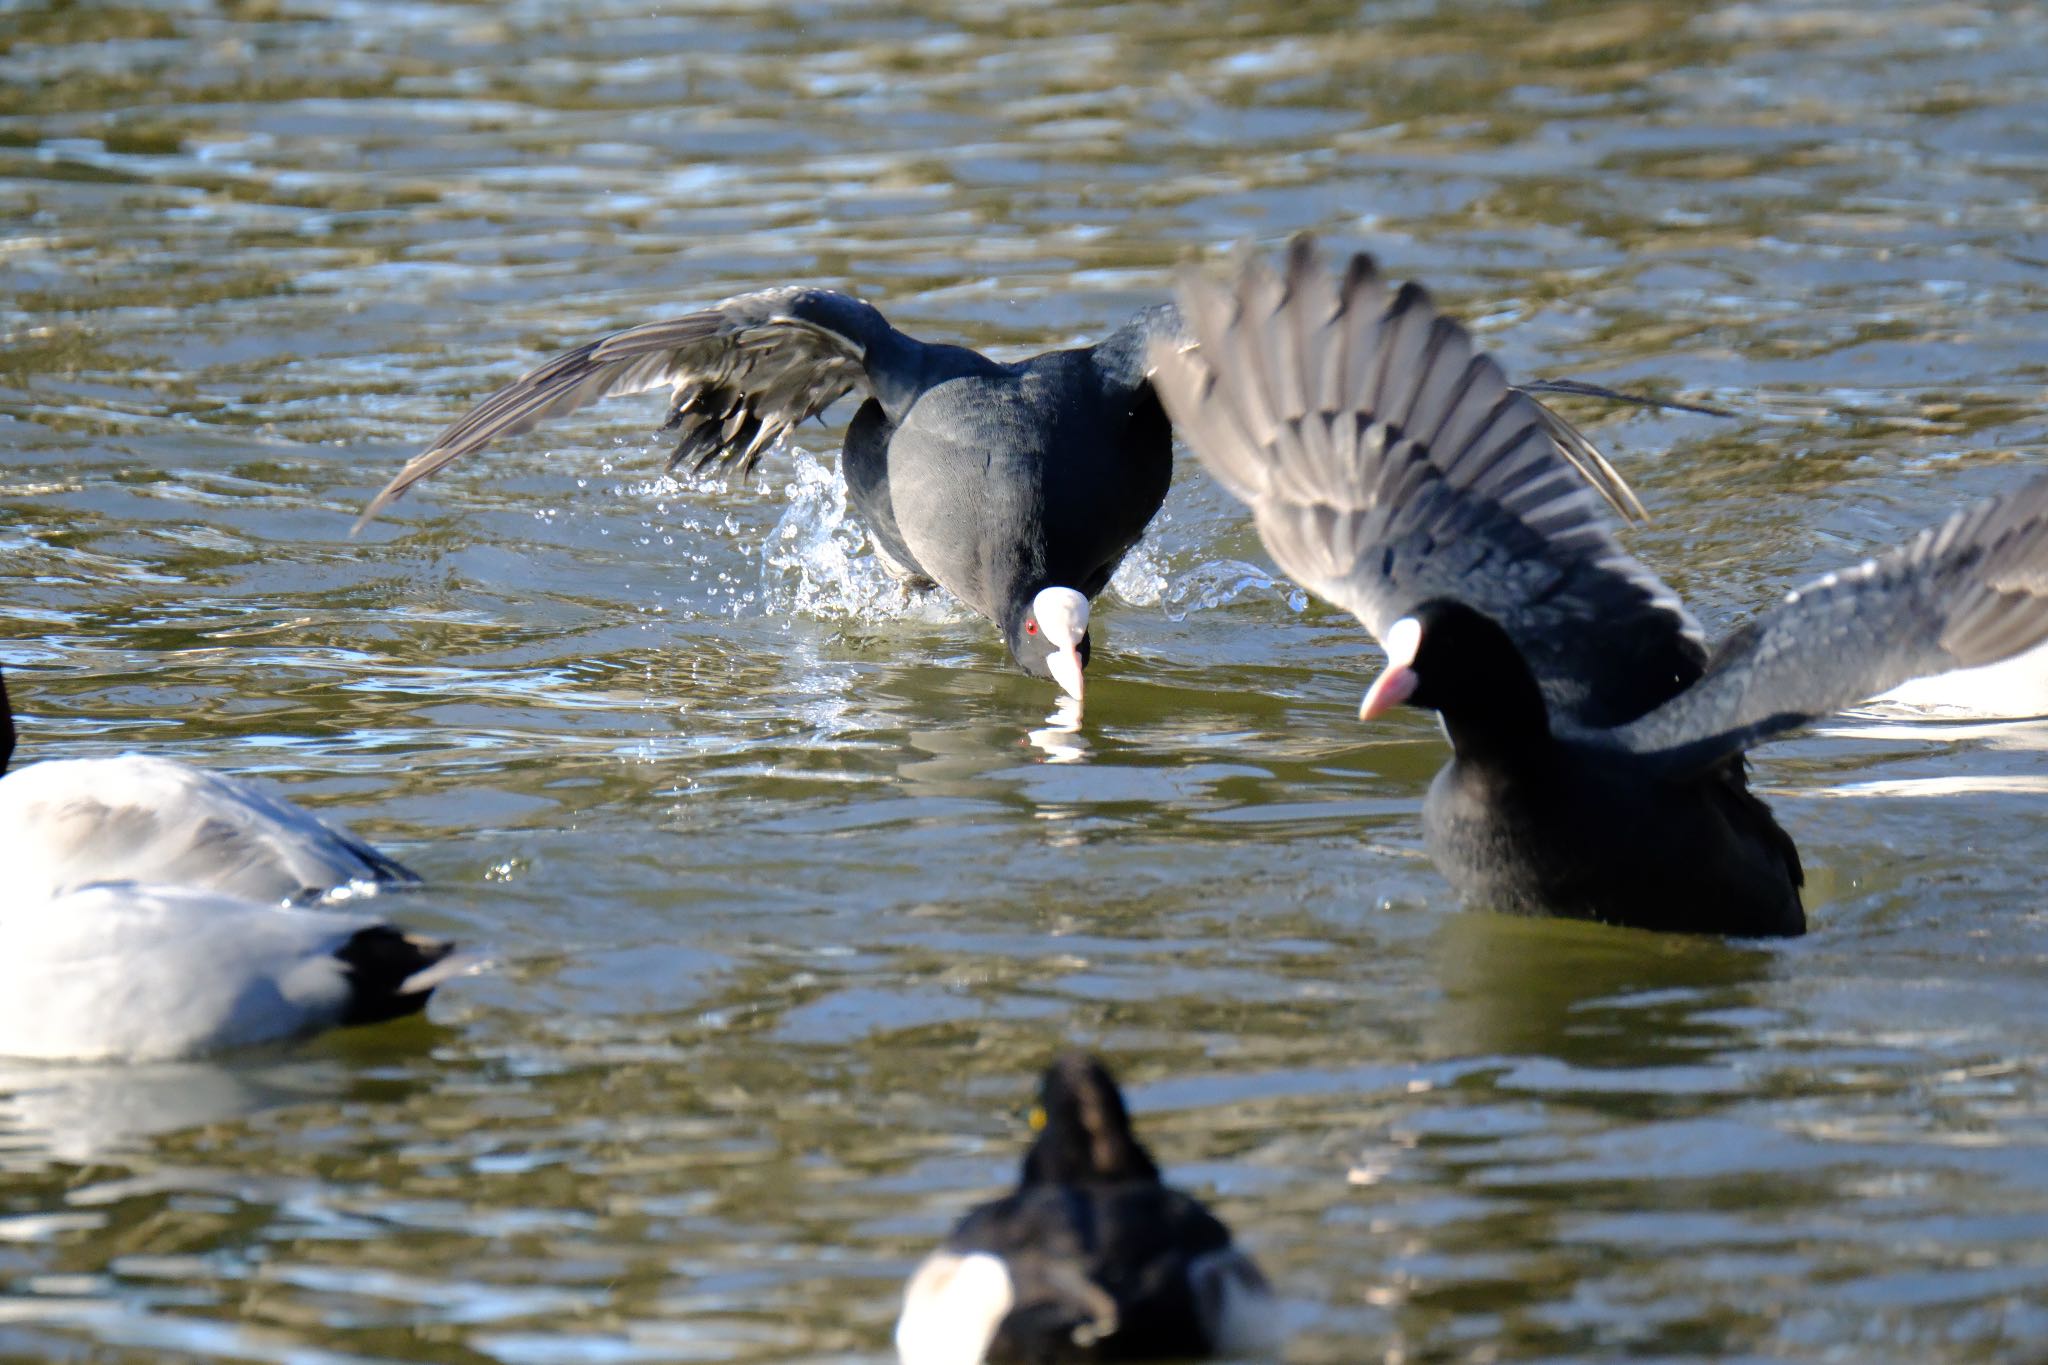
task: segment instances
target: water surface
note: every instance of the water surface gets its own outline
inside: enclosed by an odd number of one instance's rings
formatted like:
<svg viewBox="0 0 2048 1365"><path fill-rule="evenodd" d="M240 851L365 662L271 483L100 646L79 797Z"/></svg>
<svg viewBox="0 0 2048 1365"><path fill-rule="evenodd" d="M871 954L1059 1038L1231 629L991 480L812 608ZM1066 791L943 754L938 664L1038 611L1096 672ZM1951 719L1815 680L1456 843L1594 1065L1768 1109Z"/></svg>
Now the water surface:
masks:
<svg viewBox="0 0 2048 1365"><path fill-rule="evenodd" d="M1175 266L1310 227L1431 283L1520 374L1571 374L1726 402L1735 421L1585 411L1655 515L1630 541L1717 630L1810 574L1895 542L1964 499L2015 487L2040 457L2048 330L2048 15L2030 4L1198 3L947 5L287 4L9 7L0 18L0 660L14 676L26 757L151 750L265 778L379 842L433 880L395 912L488 949L495 969L442 992L427 1019L219 1064L0 1075L0 1356L75 1360L558 1362L884 1360L899 1280L962 1209L1009 1178L1030 1075L1064 1041L1109 1053L1163 1162L1233 1221L1283 1289L1299 1360L2034 1360L2048 1350L2048 1010L2039 725L1805 736L1759 754L1755 776L1806 853L1814 933L1780 947L1690 941L1462 912L1421 856L1417 812L1443 746L1421 717L1361 728L1354 707L1377 659L1355 625L1276 580L1234 505L1185 459L1165 516L1106 602L1080 762L1027 743L1052 702L964 612L895 595L837 504L837 410L743 489L660 480L653 400L610 403L449 471L355 541L351 517L391 470L469 403L555 348L746 289L800 279L862 291L906 329L1011 356L1098 336L1168 291Z"/></svg>

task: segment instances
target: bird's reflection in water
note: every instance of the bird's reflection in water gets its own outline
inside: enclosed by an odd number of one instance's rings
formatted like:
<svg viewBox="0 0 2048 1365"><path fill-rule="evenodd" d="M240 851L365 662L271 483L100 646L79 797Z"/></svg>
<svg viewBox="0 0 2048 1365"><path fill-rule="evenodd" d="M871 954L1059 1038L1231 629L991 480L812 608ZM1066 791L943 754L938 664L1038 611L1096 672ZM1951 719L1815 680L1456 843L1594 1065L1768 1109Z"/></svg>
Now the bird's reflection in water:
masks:
<svg viewBox="0 0 2048 1365"><path fill-rule="evenodd" d="M1026 737L1028 742L1045 753L1047 763L1072 763L1082 761L1089 754L1089 741L1081 734L1082 706L1081 700L1063 695L1052 713L1046 717L1047 726L1029 731Z"/></svg>
<svg viewBox="0 0 2048 1365"><path fill-rule="evenodd" d="M348 1088L349 1072L331 1061L283 1060L268 1056L257 1060L206 1061L118 1066L0 1063L0 1143L10 1164L103 1159L140 1150L156 1135L209 1125L292 1104L337 1097Z"/></svg>
<svg viewBox="0 0 2048 1365"><path fill-rule="evenodd" d="M1443 996L1427 1027L1428 1052L1443 1057L1545 1058L1596 1070L1669 1068L1709 1064L1726 1049L1746 1047L1755 1029L1772 1027L1772 1020L1759 1012L1759 986L1769 978L1776 956L1755 943L1704 936L1672 936L1583 922L1470 911L1445 916L1433 955Z"/></svg>

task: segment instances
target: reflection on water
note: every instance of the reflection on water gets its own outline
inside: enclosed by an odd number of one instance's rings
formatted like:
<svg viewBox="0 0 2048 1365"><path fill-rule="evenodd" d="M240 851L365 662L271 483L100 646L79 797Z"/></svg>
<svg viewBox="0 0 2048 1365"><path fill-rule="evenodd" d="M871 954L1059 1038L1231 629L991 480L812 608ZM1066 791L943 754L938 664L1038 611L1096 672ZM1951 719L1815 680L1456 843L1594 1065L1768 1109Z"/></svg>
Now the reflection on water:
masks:
<svg viewBox="0 0 2048 1365"><path fill-rule="evenodd" d="M331 1038L302 1051L144 1072L0 1076L0 1356L25 1359L884 1360L900 1280L964 1207L1010 1179L1029 1080L1061 1043L1110 1054L1164 1163L1239 1228L1287 1298L1295 1360L2032 1359L2048 1339L2048 1017L2035 728L1855 726L1769 746L1755 775L1807 856L1815 933L1765 950L1459 913L1422 855L1416 812L1443 747L1425 718L1354 719L1378 653L1351 622L1276 578L1235 502L1188 467L1099 607L1084 726L1066 731L986 626L937 595L903 594L842 514L835 410L745 486L663 479L653 399L607 402L451 470L352 541L348 522L389 471L474 400L566 345L748 289L800 280L862 291L907 330L1012 356L1096 338L1167 290L1177 265L1310 227L1430 282L1520 374L1564 374L1716 401L1738 420L1581 410L1653 513L1630 541L1713 629L2027 475L2043 445L2041 358L2048 350L2048 168L2040 137L2048 14L2021 4L1308 3L1148 0L1115 6L248 4L18 6L0 15L0 574L0 666L20 670L26 756L152 751L269 778L430 876L407 921L485 948L499 967L440 992L428 1023Z"/></svg>

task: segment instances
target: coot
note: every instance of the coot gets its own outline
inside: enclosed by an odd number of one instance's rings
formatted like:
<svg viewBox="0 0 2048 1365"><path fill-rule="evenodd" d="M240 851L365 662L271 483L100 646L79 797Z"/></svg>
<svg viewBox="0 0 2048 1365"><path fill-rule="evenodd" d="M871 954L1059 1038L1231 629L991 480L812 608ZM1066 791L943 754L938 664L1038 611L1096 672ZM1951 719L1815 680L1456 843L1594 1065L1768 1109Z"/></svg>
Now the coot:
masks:
<svg viewBox="0 0 2048 1365"><path fill-rule="evenodd" d="M1144 310L1101 342L1002 364L963 346L925 342L898 331L870 303L818 287L787 287L742 294L699 312L619 331L554 358L478 404L403 467L366 507L357 529L417 483L473 451L604 397L668 389L667 429L678 437L667 468L731 469L743 477L785 433L852 392L863 399L846 432L841 461L850 506L865 524L885 566L914 585L937 585L998 626L1016 663L1080 699L1090 650L1089 607L1159 509L1170 484L1173 436L1148 378L1148 345L1185 335L1179 312L1170 304ZM1557 446L1625 515L1640 507L1598 451L1566 421L1532 402ZM1563 381L1553 389L1630 402L1644 400Z"/></svg>
<svg viewBox="0 0 2048 1365"><path fill-rule="evenodd" d="M1960 513L1896 551L1810 583L1746 624L1709 655L1700 630L1672 592L1622 549L1584 481L1559 456L1534 405L1415 284L1390 289L1363 254L1334 276L1310 241L1293 245L1279 273L1254 260L1226 287L1189 278L1180 290L1194 342L1158 346L1156 383L1167 410L1205 465L1248 505L1272 557L1303 585L1359 616L1389 654L1360 711L1368 719L1401 702L1438 711L1453 752L1426 796L1423 827L1432 859L1469 901L1502 910L1579 917L1654 929L1758 936L1802 933L1801 866L1794 844L1746 784L1743 753L1758 742L1916 677L2000 661L2048 638L2048 478Z"/></svg>

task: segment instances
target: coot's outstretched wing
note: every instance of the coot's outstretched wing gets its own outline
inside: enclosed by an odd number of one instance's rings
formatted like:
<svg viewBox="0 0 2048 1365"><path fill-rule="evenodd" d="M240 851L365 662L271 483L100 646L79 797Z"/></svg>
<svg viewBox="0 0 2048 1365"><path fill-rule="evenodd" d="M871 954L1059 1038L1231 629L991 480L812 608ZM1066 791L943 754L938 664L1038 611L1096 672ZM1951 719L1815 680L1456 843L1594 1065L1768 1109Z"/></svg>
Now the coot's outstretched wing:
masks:
<svg viewBox="0 0 2048 1365"><path fill-rule="evenodd" d="M1250 506L1267 549L1290 576L1361 618L1377 637L1423 601L1456 598L1500 622L1523 652L1556 717L1581 729L1633 721L1699 677L1705 657L1701 634L1673 593L1619 546L1586 478L1563 456L1542 406L1507 383L1499 367L1415 285L1389 288L1368 256L1354 256L1341 277L1331 274L1311 240L1296 239L1279 275L1253 260L1229 286L1185 279L1180 298L1197 344L1155 350L1156 384L1173 422L1212 473Z"/></svg>
<svg viewBox="0 0 2048 1365"><path fill-rule="evenodd" d="M853 389L871 389L866 364L870 347L900 337L873 306L847 295L813 288L779 288L736 296L701 312L626 329L557 356L486 399L443 432L427 450L412 458L372 500L356 523L357 530L414 485L472 451L603 398L668 387L673 395L666 427L680 433L670 467L738 464L743 475L787 430L821 412Z"/></svg>
<svg viewBox="0 0 2048 1365"><path fill-rule="evenodd" d="M2040 477L2010 495L1966 508L1898 549L1849 569L1824 575L1749 622L1721 647L1698 685L1619 732L1618 739L1639 752L1662 754L1675 770L1701 767L1787 729L1876 695L1913 678L2002 661L2048 639L2048 477Z"/></svg>
<svg viewBox="0 0 2048 1365"><path fill-rule="evenodd" d="M1593 441L1567 418L1537 400L1532 404L1559 453L1620 517L1632 522L1647 520L1647 513L1634 491ZM1677 410L1727 417L1721 409L1622 392L1575 379L1534 380L1510 387L1523 394L1557 393L1640 407ZM1195 339L1182 312L1173 303L1153 308L1142 316L1153 354L1163 353L1168 345L1192 345Z"/></svg>

